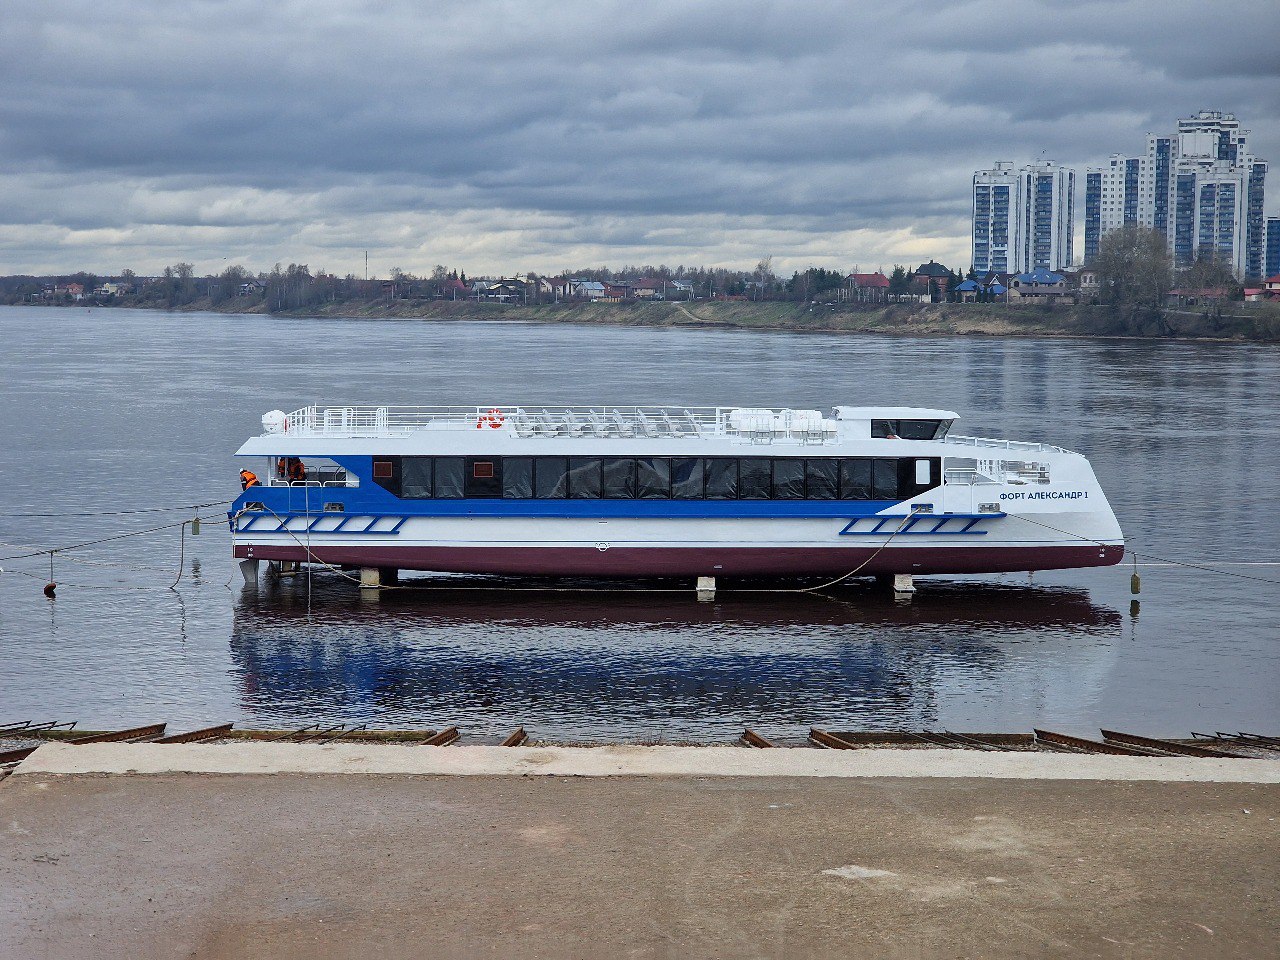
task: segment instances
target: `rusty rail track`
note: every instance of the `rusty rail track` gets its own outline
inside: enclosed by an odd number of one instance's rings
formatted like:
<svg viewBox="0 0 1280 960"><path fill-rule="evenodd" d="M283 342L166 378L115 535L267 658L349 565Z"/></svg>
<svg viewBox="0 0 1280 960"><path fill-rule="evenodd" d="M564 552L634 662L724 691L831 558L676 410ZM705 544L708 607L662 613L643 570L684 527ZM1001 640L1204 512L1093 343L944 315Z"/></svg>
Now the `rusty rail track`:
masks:
<svg viewBox="0 0 1280 960"><path fill-rule="evenodd" d="M229 722L219 725L159 738L153 742L160 744L177 744L199 742L219 738L230 732L235 724Z"/></svg>
<svg viewBox="0 0 1280 960"><path fill-rule="evenodd" d="M528 735L522 725L510 734L501 742L500 746L507 747L516 747L524 744L529 740Z"/></svg>
<svg viewBox="0 0 1280 960"><path fill-rule="evenodd" d="M1101 733L1105 741L1159 750L1172 754L1194 757L1248 759L1247 756L1218 749L1185 744L1165 739L1152 738L1110 730L1102 729Z"/></svg>
<svg viewBox="0 0 1280 960"><path fill-rule="evenodd" d="M82 745L143 739L157 737L163 735L167 724L163 722L115 731L103 732L64 741L72 745Z"/></svg>
<svg viewBox="0 0 1280 960"><path fill-rule="evenodd" d="M808 739L818 745L830 749L857 749L857 746L832 734L827 731L817 727L812 727L809 732Z"/></svg>
<svg viewBox="0 0 1280 960"><path fill-rule="evenodd" d="M1064 746L1085 753L1105 754L1121 756L1152 756L1150 751L1124 745L1093 740L1034 728L1033 731L1037 739L1059 746Z"/></svg>
<svg viewBox="0 0 1280 960"><path fill-rule="evenodd" d="M39 745L34 746L14 749L6 751L0 753L0 766L18 763L35 752Z"/></svg>
<svg viewBox="0 0 1280 960"><path fill-rule="evenodd" d="M745 728L740 738L746 745L755 748L774 748L776 745L764 737L749 728Z"/></svg>
<svg viewBox="0 0 1280 960"><path fill-rule="evenodd" d="M456 725L446 728L425 740L421 741L422 745L431 746L445 746L454 742L460 738L460 734Z"/></svg>

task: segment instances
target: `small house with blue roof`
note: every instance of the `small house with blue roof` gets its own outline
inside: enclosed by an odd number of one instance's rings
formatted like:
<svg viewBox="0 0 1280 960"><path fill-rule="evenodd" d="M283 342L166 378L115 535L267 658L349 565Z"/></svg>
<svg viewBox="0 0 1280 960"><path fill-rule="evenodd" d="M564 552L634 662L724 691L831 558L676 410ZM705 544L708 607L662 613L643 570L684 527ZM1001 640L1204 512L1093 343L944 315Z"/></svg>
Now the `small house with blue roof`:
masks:
<svg viewBox="0 0 1280 960"><path fill-rule="evenodd" d="M1064 276L1039 266L1035 270L1014 276L1009 284L1011 296L1026 298L1046 298L1057 299L1071 294Z"/></svg>

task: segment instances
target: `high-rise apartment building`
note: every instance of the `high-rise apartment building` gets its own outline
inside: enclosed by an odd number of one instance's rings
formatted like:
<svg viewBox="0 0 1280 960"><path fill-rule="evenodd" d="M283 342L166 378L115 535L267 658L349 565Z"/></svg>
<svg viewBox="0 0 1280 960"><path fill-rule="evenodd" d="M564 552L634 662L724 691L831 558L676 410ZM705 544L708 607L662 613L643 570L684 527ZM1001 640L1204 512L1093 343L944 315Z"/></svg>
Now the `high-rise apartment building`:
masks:
<svg viewBox="0 0 1280 960"><path fill-rule="evenodd" d="M1267 219L1263 274L1263 278L1270 278L1280 274L1280 217L1272 217Z"/></svg>
<svg viewBox="0 0 1280 960"><path fill-rule="evenodd" d="M1107 231L1135 223L1164 233L1176 263L1184 266L1199 258L1212 259L1230 266L1240 276L1257 277L1263 272L1265 162L1248 152L1248 135L1233 114L1202 110L1196 116L1179 120L1177 134L1170 136L1148 134L1146 154L1137 158L1114 154L1106 165L1085 170L1085 261L1091 261L1097 254L1101 238Z"/></svg>
<svg viewBox="0 0 1280 960"><path fill-rule="evenodd" d="M972 237L972 252L971 263L975 271L982 273L992 270L999 272L1011 272L1011 264L1016 261L1021 236L1020 195L1020 179L1011 162L997 162L992 170L978 171L973 176Z"/></svg>
<svg viewBox="0 0 1280 960"><path fill-rule="evenodd" d="M1051 270L1062 269L1071 263L1073 251L1075 171L1051 162L1038 162L1015 169L1012 162L997 162L992 169L975 172L973 179L972 208L972 267L979 272L1023 273L1041 267Z"/></svg>

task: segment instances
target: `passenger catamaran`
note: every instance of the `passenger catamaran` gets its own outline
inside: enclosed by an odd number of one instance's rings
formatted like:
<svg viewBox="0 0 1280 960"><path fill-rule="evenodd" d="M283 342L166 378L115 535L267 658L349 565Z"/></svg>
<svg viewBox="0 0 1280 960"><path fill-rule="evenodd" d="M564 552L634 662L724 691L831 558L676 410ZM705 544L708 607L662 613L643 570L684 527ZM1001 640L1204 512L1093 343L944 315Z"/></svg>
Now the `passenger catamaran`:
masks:
<svg viewBox="0 0 1280 960"><path fill-rule="evenodd" d="M725 577L729 576L894 575L905 589L912 574L954 574L1070 568L1116 564L1124 554L1122 532L1089 463L1084 456L1049 444L952 435L952 411L903 407L835 406L830 415L798 409L502 405L487 407L315 406L263 416L263 432L238 449L260 481L246 488L229 511L235 550L248 579L257 576L257 561L312 562L361 569L365 583L396 570L538 575Z"/></svg>

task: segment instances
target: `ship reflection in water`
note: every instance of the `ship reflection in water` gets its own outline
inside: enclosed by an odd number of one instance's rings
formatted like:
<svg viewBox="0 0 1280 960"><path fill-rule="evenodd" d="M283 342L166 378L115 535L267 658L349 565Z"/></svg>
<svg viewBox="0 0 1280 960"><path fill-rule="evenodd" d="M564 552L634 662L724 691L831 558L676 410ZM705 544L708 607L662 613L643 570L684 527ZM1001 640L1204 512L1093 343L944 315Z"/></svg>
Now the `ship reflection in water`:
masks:
<svg viewBox="0 0 1280 960"><path fill-rule="evenodd" d="M584 592L392 591L362 602L345 581L317 576L309 593L302 578L244 591L237 604L230 648L246 714L254 724L280 726L325 720L385 727L435 727L456 722L468 736L493 737L523 723L533 737L557 741L728 742L747 724L784 741L803 737L804 725L814 723L840 728L909 728L1021 729L1035 719L1071 713L1105 682L1125 620L1115 609L1095 604L1083 589L975 581L932 582L906 605L861 584L826 594L720 593L714 603L698 603L690 591L663 593Z"/></svg>

